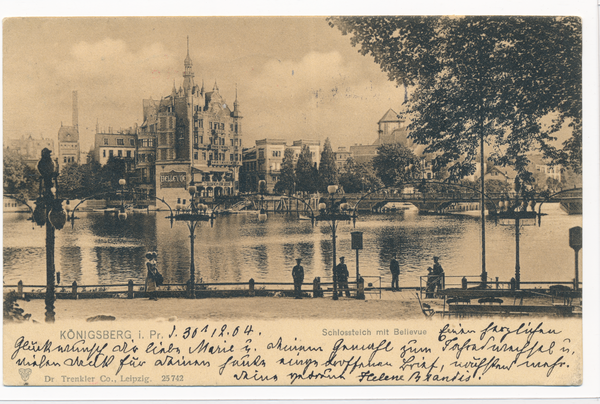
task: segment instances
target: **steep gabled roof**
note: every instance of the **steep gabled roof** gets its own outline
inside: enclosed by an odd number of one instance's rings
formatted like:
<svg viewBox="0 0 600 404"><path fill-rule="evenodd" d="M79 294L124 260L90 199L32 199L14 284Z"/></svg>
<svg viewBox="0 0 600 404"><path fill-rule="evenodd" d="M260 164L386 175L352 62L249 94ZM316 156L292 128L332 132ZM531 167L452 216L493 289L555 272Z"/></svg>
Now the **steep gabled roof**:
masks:
<svg viewBox="0 0 600 404"><path fill-rule="evenodd" d="M398 115L394 110L390 108L379 121L378 124L384 122L395 122L399 121Z"/></svg>

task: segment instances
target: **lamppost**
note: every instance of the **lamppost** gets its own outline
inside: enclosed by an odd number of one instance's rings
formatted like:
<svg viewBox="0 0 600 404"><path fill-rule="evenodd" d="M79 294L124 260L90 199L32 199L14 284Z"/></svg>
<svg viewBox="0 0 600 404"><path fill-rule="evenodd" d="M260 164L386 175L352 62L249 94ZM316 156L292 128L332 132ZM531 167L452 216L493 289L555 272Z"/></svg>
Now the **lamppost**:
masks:
<svg viewBox="0 0 600 404"><path fill-rule="evenodd" d="M125 212L124 203L124 196L126 181L125 179L119 179L119 184L121 187L120 193L121 203L120 212L119 210L118 216L119 220L124 221L127 217L127 213Z"/></svg>
<svg viewBox="0 0 600 404"><path fill-rule="evenodd" d="M51 151L45 147L41 153L41 158L38 163L37 167L41 176L40 181L40 194L35 203L36 205L33 216L35 222L40 226L46 225L46 272L45 321L52 324L55 320L54 304L55 294L55 271L54 260L55 238L55 229L59 230L63 228L66 222L66 215L62 207L63 200L56 197L56 190L58 171L58 163L55 164L51 157Z"/></svg>
<svg viewBox="0 0 600 404"><path fill-rule="evenodd" d="M333 293L333 300L338 300L337 285L336 256L336 237L337 221L348 221L353 220L354 225L357 217L355 212L351 216L348 212L350 208L344 197L337 204L334 199L338 186L336 185L328 185L328 192L330 196L329 205L327 203L327 199L323 197L320 199L318 207L319 211L319 215L315 217L315 221L326 221L331 222L330 224L332 231L333 265L333 284L334 288Z"/></svg>
<svg viewBox="0 0 600 404"><path fill-rule="evenodd" d="M503 197L499 204L499 205L504 211L498 214L499 219L503 220L504 224L511 224L512 220L514 220L515 232L515 275L514 280L515 289L520 289L520 228L521 224L527 224L526 219L533 219L533 223L534 225L536 216L535 207L536 202L532 197L530 202L528 202L524 194L522 202L520 202L519 195L522 191L522 185L519 177L516 177L514 182L515 200L511 203L510 199L504 200ZM531 206L531 211L527 211L527 206Z"/></svg>
<svg viewBox="0 0 600 404"><path fill-rule="evenodd" d="M197 189L193 181L189 184L188 191L191 198L189 206L183 206L175 215L171 214L170 218L173 220L186 222L190 233L190 268L189 291L189 298L195 298L195 252L194 248L195 230L197 225L202 222L210 221L212 228L215 216L214 211L208 214L208 206L199 201L195 200Z"/></svg>

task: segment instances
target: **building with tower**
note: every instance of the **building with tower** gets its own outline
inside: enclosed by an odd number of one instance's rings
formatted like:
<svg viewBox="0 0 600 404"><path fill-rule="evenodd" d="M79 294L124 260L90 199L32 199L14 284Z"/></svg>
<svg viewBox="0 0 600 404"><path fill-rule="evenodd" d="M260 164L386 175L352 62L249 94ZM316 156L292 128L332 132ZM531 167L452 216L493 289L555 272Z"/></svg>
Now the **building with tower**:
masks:
<svg viewBox="0 0 600 404"><path fill-rule="evenodd" d="M201 196L208 197L237 194L239 187L239 170L242 160L242 117L236 95L232 110L221 95L216 80L211 92L205 90L203 80L201 85L195 84L193 66L189 51L189 38L184 65L183 81L178 90L174 82L171 93L160 100L144 99L144 121L140 128L140 140L150 142L154 139L156 143L154 160L156 195L174 206L178 199L186 196L185 192L190 183L195 184ZM153 147L148 147L147 155ZM138 148L138 155L142 153Z"/></svg>
<svg viewBox="0 0 600 404"><path fill-rule="evenodd" d="M80 146L79 139L78 116L78 100L77 91L73 91L72 98L73 107L72 108L72 126L63 126L61 121L61 126L58 133L58 158L59 166L73 163L80 164Z"/></svg>

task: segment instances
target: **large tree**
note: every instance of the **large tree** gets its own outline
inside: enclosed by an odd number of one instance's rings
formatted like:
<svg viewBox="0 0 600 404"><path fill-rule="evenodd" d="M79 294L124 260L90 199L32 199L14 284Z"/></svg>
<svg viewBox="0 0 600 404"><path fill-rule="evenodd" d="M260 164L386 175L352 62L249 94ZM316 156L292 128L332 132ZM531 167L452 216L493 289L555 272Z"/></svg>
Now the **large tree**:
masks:
<svg viewBox="0 0 600 404"><path fill-rule="evenodd" d="M318 178L315 174L315 170L312 158L312 153L307 145L303 145L296 165L297 190L305 192L315 192L317 189L317 182Z"/></svg>
<svg viewBox="0 0 600 404"><path fill-rule="evenodd" d="M326 191L328 185L338 185L339 182L337 165L335 161L335 155L332 149L331 144L329 138L326 138L324 143L323 150L321 153L318 175L319 176L320 190L324 192Z"/></svg>
<svg viewBox="0 0 600 404"><path fill-rule="evenodd" d="M294 150L290 148L286 148L284 153L284 157L282 162L279 181L275 185L275 191L279 193L287 192L291 194L294 191L296 182L296 176L293 163L294 157Z"/></svg>
<svg viewBox="0 0 600 404"><path fill-rule="evenodd" d="M377 189L383 186L382 182L375 174L370 164L362 163L358 163L351 157L346 160L344 171L339 175L339 183L347 193L361 193Z"/></svg>
<svg viewBox="0 0 600 404"><path fill-rule="evenodd" d="M337 17L329 19L330 25L339 28L344 36L350 33L352 45L360 47L359 53L371 55L393 82L412 89L408 106L411 117L410 136L416 143L426 145L425 152L435 154L434 164L447 167L451 178L461 178L474 172L476 159L483 141L491 147L490 156L498 166L513 166L525 180L530 174L527 170L529 151L539 150L556 164L565 164L577 171L581 169L582 54L581 21L579 17L554 17L451 16L447 17ZM561 147L555 143L557 131L570 129L570 137Z"/></svg>
<svg viewBox="0 0 600 404"><path fill-rule="evenodd" d="M401 186L403 182L411 181L417 176L420 171L420 161L410 149L400 144L383 144L378 149L378 153L373 159L372 164L376 174L387 187L396 186Z"/></svg>
<svg viewBox="0 0 600 404"><path fill-rule="evenodd" d="M3 159L3 187L4 193L14 195L18 198L25 200L35 198L38 192L38 184L39 173L34 169L28 166L20 155L10 152L5 152Z"/></svg>
<svg viewBox="0 0 600 404"><path fill-rule="evenodd" d="M80 165L76 164L70 164L61 167L60 174L58 177L58 183L61 197L72 199L82 199L103 191L106 187L102 184L101 175L102 170L100 164L96 162L89 163Z"/></svg>

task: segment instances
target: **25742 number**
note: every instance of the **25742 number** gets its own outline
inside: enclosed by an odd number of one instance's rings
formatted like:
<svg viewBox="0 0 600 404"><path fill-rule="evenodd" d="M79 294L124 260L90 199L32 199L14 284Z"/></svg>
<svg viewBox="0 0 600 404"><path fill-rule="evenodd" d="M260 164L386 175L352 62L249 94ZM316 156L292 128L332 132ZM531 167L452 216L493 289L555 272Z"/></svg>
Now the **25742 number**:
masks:
<svg viewBox="0 0 600 404"><path fill-rule="evenodd" d="M183 382L184 380L184 379L183 375L162 375L162 382Z"/></svg>

